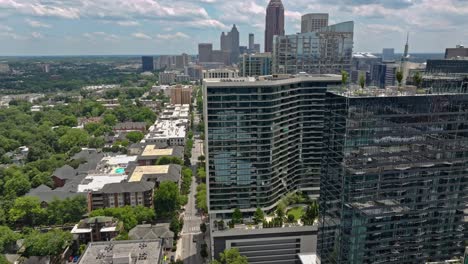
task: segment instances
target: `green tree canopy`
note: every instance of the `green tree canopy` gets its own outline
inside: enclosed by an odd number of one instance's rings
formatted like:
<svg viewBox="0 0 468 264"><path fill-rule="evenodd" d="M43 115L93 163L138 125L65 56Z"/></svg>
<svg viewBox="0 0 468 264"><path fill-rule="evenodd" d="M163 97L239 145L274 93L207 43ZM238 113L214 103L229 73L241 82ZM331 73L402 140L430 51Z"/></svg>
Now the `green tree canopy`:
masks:
<svg viewBox="0 0 468 264"><path fill-rule="evenodd" d="M220 253L220 260L218 261L216 260L211 263L213 264L248 264L248 261L246 257L241 255L238 249L236 248L232 248L230 249L226 249L224 252Z"/></svg>
<svg viewBox="0 0 468 264"><path fill-rule="evenodd" d="M24 225L33 226L40 224L46 216L46 211L42 208L38 198L36 197L26 196L24 197L20 197L16 199L12 207L9 211L9 218L10 222L15 223L19 223Z"/></svg>
<svg viewBox="0 0 468 264"><path fill-rule="evenodd" d="M142 132L138 131L132 131L128 133L127 133L126 137L130 142L135 143L139 142L144 138L144 134Z"/></svg>
<svg viewBox="0 0 468 264"><path fill-rule="evenodd" d="M0 226L0 254L3 253L6 248L11 245L15 243L20 237L20 235L19 234L12 231L9 227L5 226Z"/></svg>
<svg viewBox="0 0 468 264"><path fill-rule="evenodd" d="M57 224L74 223L79 221L87 211L87 202L85 196L78 196L71 198L67 198L63 200L55 199L51 202L49 204L46 210L49 224Z"/></svg>
<svg viewBox="0 0 468 264"><path fill-rule="evenodd" d="M234 224L238 224L242 223L243 219L243 217L242 213L239 208L236 208L233 213L232 216L232 221Z"/></svg>
<svg viewBox="0 0 468 264"><path fill-rule="evenodd" d="M60 136L59 142L58 142L61 149L65 151L69 150L75 147L83 147L88 145L89 137L86 131L79 129L69 129L61 138Z"/></svg>
<svg viewBox="0 0 468 264"><path fill-rule="evenodd" d="M151 222L155 219L155 214L153 209L141 206L132 207L128 206L123 207L115 208L108 208L95 210L90 213L90 217L101 216L111 216L116 218L123 222L125 230L129 231L137 225L146 222Z"/></svg>
<svg viewBox="0 0 468 264"><path fill-rule="evenodd" d="M173 182L167 181L161 183L159 187L155 192L154 205L157 217L166 217L171 216L180 209L180 195L178 185Z"/></svg>
<svg viewBox="0 0 468 264"><path fill-rule="evenodd" d="M265 218L264 216L264 212L259 208L257 208L254 214L254 215L253 219L256 224L258 224L263 222Z"/></svg>
<svg viewBox="0 0 468 264"><path fill-rule="evenodd" d="M25 239L24 243L26 256L56 256L62 253L65 248L70 245L73 238L72 234L68 231L63 231L58 229L54 229L46 233L41 233L37 231L31 232Z"/></svg>

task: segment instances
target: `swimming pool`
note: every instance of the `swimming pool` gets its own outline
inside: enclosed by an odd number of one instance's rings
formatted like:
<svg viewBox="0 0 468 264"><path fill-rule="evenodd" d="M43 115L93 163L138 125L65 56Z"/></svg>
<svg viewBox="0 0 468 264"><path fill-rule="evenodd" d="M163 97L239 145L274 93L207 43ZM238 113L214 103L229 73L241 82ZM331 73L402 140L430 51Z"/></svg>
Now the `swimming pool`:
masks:
<svg viewBox="0 0 468 264"><path fill-rule="evenodd" d="M125 173L125 169L123 168L118 168L114 171L116 172L114 173L121 174Z"/></svg>

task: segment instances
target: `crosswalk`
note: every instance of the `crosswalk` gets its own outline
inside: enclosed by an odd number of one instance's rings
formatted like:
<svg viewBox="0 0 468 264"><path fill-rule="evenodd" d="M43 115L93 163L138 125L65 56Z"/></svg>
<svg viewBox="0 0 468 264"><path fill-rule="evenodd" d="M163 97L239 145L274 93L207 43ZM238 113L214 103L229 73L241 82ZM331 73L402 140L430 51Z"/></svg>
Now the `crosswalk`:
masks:
<svg viewBox="0 0 468 264"><path fill-rule="evenodd" d="M197 216L186 215L185 217L184 215L184 220L200 220L200 218L201 217Z"/></svg>
<svg viewBox="0 0 468 264"><path fill-rule="evenodd" d="M184 226L182 233L187 234L197 234L201 233L201 231L199 226L195 226L187 227L189 226Z"/></svg>

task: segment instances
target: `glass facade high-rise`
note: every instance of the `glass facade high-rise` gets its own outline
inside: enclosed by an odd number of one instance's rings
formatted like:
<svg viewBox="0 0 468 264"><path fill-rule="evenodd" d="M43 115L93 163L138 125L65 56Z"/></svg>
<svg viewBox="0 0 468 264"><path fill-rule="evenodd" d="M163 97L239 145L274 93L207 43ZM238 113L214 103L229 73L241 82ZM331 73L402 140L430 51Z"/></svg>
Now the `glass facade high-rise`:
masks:
<svg viewBox="0 0 468 264"><path fill-rule="evenodd" d="M154 69L154 58L151 56L142 56L142 71L153 71Z"/></svg>
<svg viewBox="0 0 468 264"><path fill-rule="evenodd" d="M271 53L257 53L255 54L246 54L242 55L239 64L239 72L240 76L246 77L250 77L267 75L271 75L272 71L272 57Z"/></svg>
<svg viewBox="0 0 468 264"><path fill-rule="evenodd" d="M320 223L317 249L322 263L421 263L443 260L463 256L467 234L466 223L464 219L468 200L468 94L405 94L397 90L385 95L385 90L377 89L368 95L363 90L350 93L328 92L326 98L324 144L327 148L323 160L320 195Z"/></svg>
<svg viewBox="0 0 468 264"><path fill-rule="evenodd" d="M300 76L293 78L289 76L263 77L258 80L247 78L223 80L204 80L205 130L206 139L205 154L207 158L207 178L209 213L220 217L232 213L233 209L238 208L245 212L253 212L257 207L267 211L273 209L275 205L285 194L299 190L318 197L321 168L323 123L325 93L328 87L335 87L341 85L341 76L335 75L319 76Z"/></svg>
<svg viewBox="0 0 468 264"><path fill-rule="evenodd" d="M326 13L309 13L311 14L306 14L302 16L301 21L301 33L314 32L319 30L320 28L329 26L328 25L329 15Z"/></svg>
<svg viewBox="0 0 468 264"><path fill-rule="evenodd" d="M325 73L340 74L342 70L351 71L352 59L354 22L345 22L323 28L318 31L284 36L275 36L273 46L273 72L279 74L296 74L302 72L313 74L320 74Z"/></svg>

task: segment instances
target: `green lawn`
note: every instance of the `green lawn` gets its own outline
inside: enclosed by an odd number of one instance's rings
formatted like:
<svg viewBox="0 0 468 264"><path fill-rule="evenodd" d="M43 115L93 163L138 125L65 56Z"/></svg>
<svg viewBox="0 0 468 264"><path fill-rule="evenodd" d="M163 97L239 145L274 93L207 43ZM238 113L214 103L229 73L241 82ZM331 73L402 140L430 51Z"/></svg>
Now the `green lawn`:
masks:
<svg viewBox="0 0 468 264"><path fill-rule="evenodd" d="M304 213L304 208L302 207L295 207L289 210L288 211L286 215L286 216L290 214L294 215L295 219L296 220L300 220L300 219Z"/></svg>

